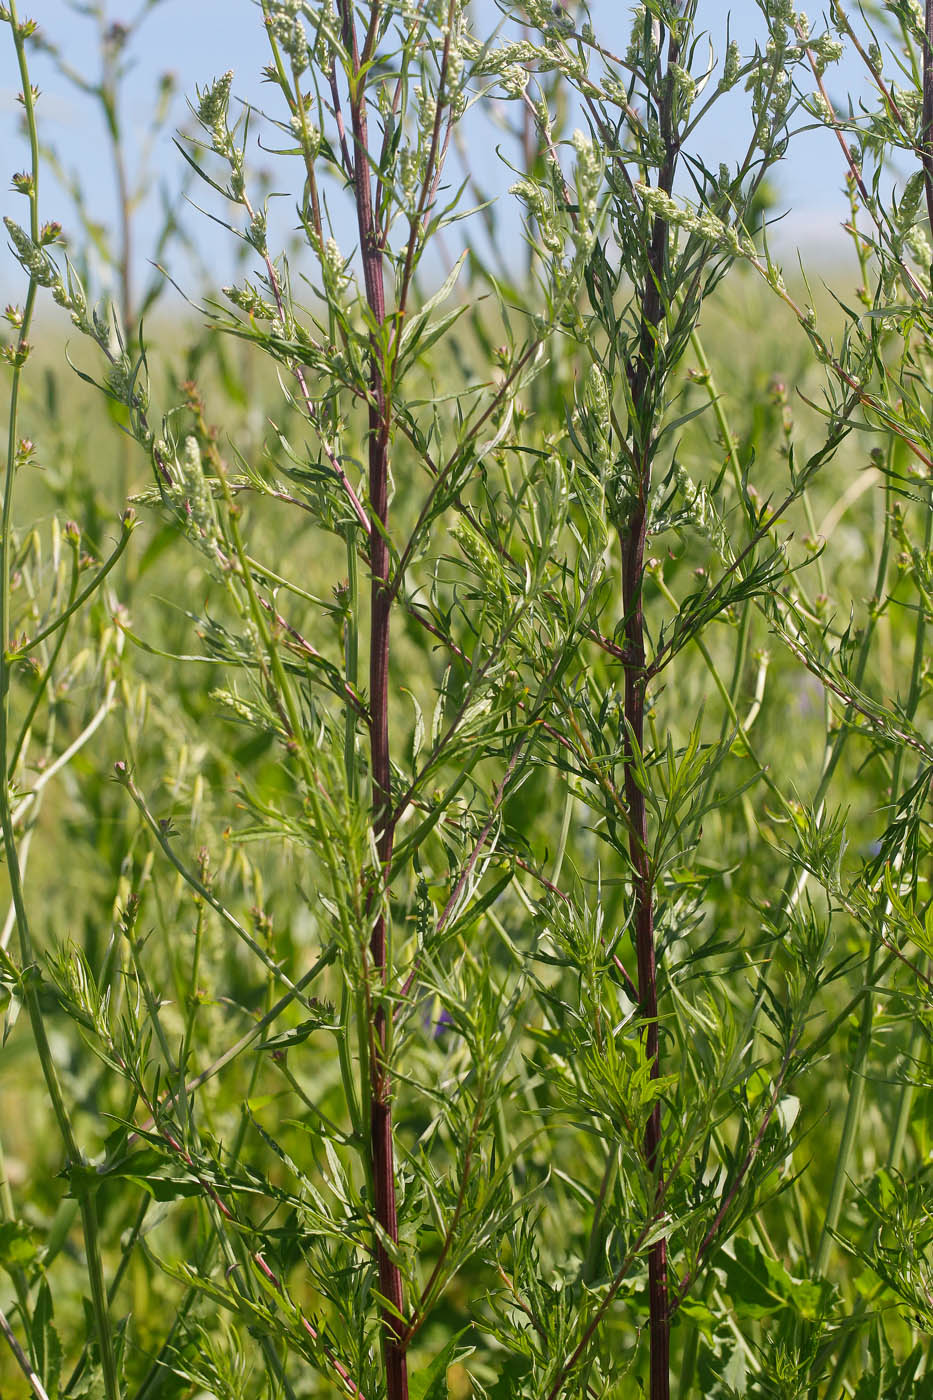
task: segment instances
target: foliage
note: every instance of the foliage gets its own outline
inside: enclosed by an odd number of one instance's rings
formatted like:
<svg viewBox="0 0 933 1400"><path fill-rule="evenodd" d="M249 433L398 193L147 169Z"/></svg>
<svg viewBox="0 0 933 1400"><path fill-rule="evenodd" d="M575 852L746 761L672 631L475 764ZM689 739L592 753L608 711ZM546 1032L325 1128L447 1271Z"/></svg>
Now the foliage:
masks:
<svg viewBox="0 0 933 1400"><path fill-rule="evenodd" d="M463 0L262 1L270 110L238 112L233 74L212 77L195 95L181 163L243 250L243 277L204 294L198 325L148 337L132 285L133 211L118 96L137 28L111 25L97 6L103 76L84 90L108 115L122 228L101 242L116 292L109 302L88 285L93 263L41 217L41 100L29 80L35 26L0 6L20 69L29 169L13 178L28 215L5 223L26 293L8 317L9 435L0 536L0 819L10 897L2 953L4 1114L0 1201L4 1375L40 1396L612 1397L634 1393L756 1397L929 1395L931 1297L929 742L923 723L933 568L929 217L933 217L933 34L906 0L850 14L837 2L820 32L783 0L760 0L761 46L710 58L702 0L636 5L625 57L609 52L585 12L503 1L500 30L477 34ZM861 285L827 296L788 283L768 243L766 178L814 121L837 135ZM747 93L748 154L709 170L698 152L708 110L735 88ZM252 168L257 125L293 200L299 247L273 247L265 188ZM508 200L487 201L469 145L491 112L516 163ZM40 293L66 312L80 338L74 377L29 344ZM848 45L867 69L872 97L833 106L823 76ZM496 243L522 219L528 263L483 257L479 227ZM75 190L78 231L97 239L95 216ZM171 201L159 244L179 233Z"/></svg>

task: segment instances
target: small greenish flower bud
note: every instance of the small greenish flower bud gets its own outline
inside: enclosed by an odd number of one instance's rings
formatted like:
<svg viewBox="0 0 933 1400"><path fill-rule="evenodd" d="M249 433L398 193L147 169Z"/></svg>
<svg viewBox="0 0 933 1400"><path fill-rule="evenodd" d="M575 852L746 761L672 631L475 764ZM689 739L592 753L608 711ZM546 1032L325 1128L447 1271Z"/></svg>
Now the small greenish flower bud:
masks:
<svg viewBox="0 0 933 1400"><path fill-rule="evenodd" d="M67 290L60 278L52 287L52 297L57 304L70 313L73 324L84 333L99 339L94 328L88 321L86 296L82 285L69 268L69 284Z"/></svg>
<svg viewBox="0 0 933 1400"><path fill-rule="evenodd" d="M199 101L197 111L198 118L205 127L216 135L223 134L226 130L228 105L233 75L232 70L228 70L208 88L198 94Z"/></svg>
<svg viewBox="0 0 933 1400"><path fill-rule="evenodd" d="M925 272L929 269L933 260L933 252L926 234L920 225L916 225L906 234L905 241L914 260Z"/></svg>
<svg viewBox="0 0 933 1400"><path fill-rule="evenodd" d="M676 92L680 97L684 99L688 108L696 96L696 84L691 74L678 65L671 63L669 67L669 71L673 78Z"/></svg>
<svg viewBox="0 0 933 1400"><path fill-rule="evenodd" d="M585 385L585 402L587 407L593 414L600 429L607 435L610 429L610 401L608 384L604 371L600 365L593 363L588 370Z"/></svg>
<svg viewBox="0 0 933 1400"><path fill-rule="evenodd" d="M221 689L214 689L209 694L209 698L217 708L225 709L230 715L249 724L254 724L257 720L257 713L256 709L236 693Z"/></svg>
<svg viewBox="0 0 933 1400"><path fill-rule="evenodd" d="M30 172L17 172L12 177L12 187L18 192L29 197L34 191L34 181Z"/></svg>
<svg viewBox="0 0 933 1400"><path fill-rule="evenodd" d="M4 222L11 240L14 251L21 265L33 281L43 286L52 286L58 277L57 269L47 253L35 243L23 229L8 217L4 217Z"/></svg>
<svg viewBox="0 0 933 1400"><path fill-rule="evenodd" d="M248 241L261 255L267 251L267 224L266 213L263 209L255 211L251 219L247 235Z"/></svg>
<svg viewBox="0 0 933 1400"><path fill-rule="evenodd" d="M450 533L458 544L466 559L470 561L489 587L501 595L505 592L503 571L499 562L486 540L474 526L464 517L459 517L451 527Z"/></svg>
<svg viewBox="0 0 933 1400"><path fill-rule="evenodd" d="M513 98L521 98L527 86L529 76L527 70L519 64L509 64L501 73L500 80L503 87L509 96Z"/></svg>
<svg viewBox="0 0 933 1400"><path fill-rule="evenodd" d="M908 180L905 186L901 200L895 215L895 225L900 232L904 233L911 229L915 223L924 189L924 171L916 171Z"/></svg>
<svg viewBox="0 0 933 1400"><path fill-rule="evenodd" d="M817 74L821 76L828 66L839 61L843 57L844 49L842 41L829 34L824 34L810 44L810 50L814 54Z"/></svg>
<svg viewBox="0 0 933 1400"><path fill-rule="evenodd" d="M781 70L775 75L768 106L774 120L778 122L782 119L789 103L792 93L791 77L786 70Z"/></svg>
<svg viewBox="0 0 933 1400"><path fill-rule="evenodd" d="M270 303L266 302L251 284L246 283L243 288L229 286L222 288L224 295L235 305L248 314L263 319L272 320L276 314L276 308Z"/></svg>
<svg viewBox="0 0 933 1400"><path fill-rule="evenodd" d="M291 118L291 127L297 138L303 142L306 150L311 159L315 159L319 153L321 147L322 137L320 130L311 123L297 115Z"/></svg>
<svg viewBox="0 0 933 1400"><path fill-rule="evenodd" d="M230 191L232 199L242 203L245 191L245 175L243 167L242 153L238 151L227 152L231 167Z"/></svg>
<svg viewBox="0 0 933 1400"><path fill-rule="evenodd" d="M579 209L577 231L585 240L588 248L592 237L592 225L596 219L598 194L603 172L602 157L590 139L581 130L575 130L571 139L577 158L575 174Z"/></svg>
<svg viewBox="0 0 933 1400"><path fill-rule="evenodd" d="M182 485L177 489L180 502L184 511L186 535L214 564L219 561L220 553L218 543L219 533L213 495L204 474L200 449L196 438L190 434L185 440L179 464Z"/></svg>
<svg viewBox="0 0 933 1400"><path fill-rule="evenodd" d="M741 65L741 50L737 41L731 40L728 46L724 62L723 73L720 86L723 90L727 90L734 86L738 78Z"/></svg>
<svg viewBox="0 0 933 1400"><path fill-rule="evenodd" d="M266 23L271 35L291 60L296 72L300 73L307 65L307 39L301 17L302 6L299 0L269 0Z"/></svg>
<svg viewBox="0 0 933 1400"><path fill-rule="evenodd" d="M587 414L585 421L587 438L594 465L603 479L612 467L613 457L611 446L611 411L609 387L602 367L593 363L588 370L585 382L583 399Z"/></svg>
<svg viewBox="0 0 933 1400"><path fill-rule="evenodd" d="M15 345L4 345L2 349L2 355L6 362L15 368L20 368L26 363L32 351L32 346L30 342L24 341Z"/></svg>
<svg viewBox="0 0 933 1400"><path fill-rule="evenodd" d="M537 223L542 242L549 252L557 254L563 250L565 240L564 234L556 224L553 208L541 186L529 179L523 179L511 186L509 192L521 200L526 206Z"/></svg>
<svg viewBox="0 0 933 1400"><path fill-rule="evenodd" d="M460 41L459 31L455 29L448 52L448 62L445 83L445 94L455 120L459 119L465 109L466 97L464 90L465 80L464 56Z"/></svg>
<svg viewBox="0 0 933 1400"><path fill-rule="evenodd" d="M127 404L131 402L133 389L132 373L128 362L125 358L111 367L107 375L107 387L114 398L123 403Z"/></svg>
<svg viewBox="0 0 933 1400"><path fill-rule="evenodd" d="M418 106L418 121L419 131L423 140L429 141L432 137L436 116L437 107L436 100L433 94L425 91L420 87L416 87L415 95Z"/></svg>
<svg viewBox="0 0 933 1400"><path fill-rule="evenodd" d="M326 282L341 293L349 283L350 278L346 270L346 264L343 258L338 245L333 237L328 237L322 250L321 260Z"/></svg>
<svg viewBox="0 0 933 1400"><path fill-rule="evenodd" d="M661 39L661 21L652 15L649 21L646 9L642 4L637 4L632 14L632 36L629 40L629 47L624 60L630 67L648 69L657 57Z"/></svg>
<svg viewBox="0 0 933 1400"><path fill-rule="evenodd" d="M398 179L401 195L406 206L410 206L413 202L416 194L420 171L420 162L416 151L410 145L404 145L399 149L398 162Z"/></svg>

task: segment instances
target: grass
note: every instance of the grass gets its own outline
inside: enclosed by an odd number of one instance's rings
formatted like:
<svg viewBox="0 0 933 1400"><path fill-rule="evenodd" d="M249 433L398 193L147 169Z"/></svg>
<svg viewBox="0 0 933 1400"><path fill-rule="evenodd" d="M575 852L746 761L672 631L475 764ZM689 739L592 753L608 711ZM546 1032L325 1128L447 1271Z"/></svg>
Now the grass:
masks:
<svg viewBox="0 0 933 1400"><path fill-rule="evenodd" d="M776 5L763 5L776 50L742 58L756 112L771 111L742 170L703 176L697 210L669 198L701 101L683 75L703 5L667 15L659 58L648 19L632 33L636 95L619 98L617 61L532 6L523 50L471 45L464 15L340 4L333 26L266 3L270 71L305 248L286 261L270 248L227 76L195 95L201 145L184 148L247 249L248 277L198 321L165 322L138 343L129 269L114 255L117 303L95 318L45 216L38 118L27 100L29 230L10 231L28 290L14 317L0 604L6 638L0 747L13 779L0 805L13 910L5 941L0 1306L9 1325L0 1388L55 1396L539 1396L925 1396L933 1312L929 1222L929 744L924 730L930 597L929 326L920 245L927 127L910 137L882 101L864 162L912 139L921 177L886 207L852 154L857 132L835 114L859 228L862 285L787 286L752 227L756 192L832 58L834 34L795 37ZM435 300L419 260L458 212L454 137L464 101L493 83L529 158L514 196L527 211L529 280L495 278L474 255ZM40 319L35 354L22 355L37 299L50 293L78 327L80 379L64 364L59 326ZM923 35L905 11L890 26L923 105ZM346 198L361 230L354 257L329 245L328 202ZM29 35L12 5L5 16L28 82ZM590 138L564 129L567 91L587 116ZM630 149L620 156L608 124L624 117Z"/></svg>

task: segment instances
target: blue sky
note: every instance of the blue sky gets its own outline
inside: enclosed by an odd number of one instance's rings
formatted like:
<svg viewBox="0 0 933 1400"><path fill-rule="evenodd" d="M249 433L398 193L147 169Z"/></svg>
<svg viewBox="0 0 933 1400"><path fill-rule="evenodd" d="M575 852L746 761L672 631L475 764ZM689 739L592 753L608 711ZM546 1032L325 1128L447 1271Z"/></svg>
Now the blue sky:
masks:
<svg viewBox="0 0 933 1400"><path fill-rule="evenodd" d="M159 76L170 71L178 84L172 115L152 154L149 194L140 209L135 274L138 285L149 276L146 259L158 226L158 185L176 188L183 164L171 137L189 118L185 98L222 71L234 69L234 94L261 107L276 96L259 78L267 57L258 6L251 0L160 0L148 15L133 50L135 66L124 87L130 149L138 153L144 141ZM39 109L42 138L56 149L64 168L79 177L95 217L110 224L116 207L101 118L88 98L69 86L43 55L34 55L32 72L42 91ZM793 162L785 165L778 180L780 204L792 211L781 227L778 243L790 258L798 240L825 257L840 246L838 227L845 214L840 154L833 137L824 132L800 137ZM93 77L97 71L95 24L67 0L19 0L20 13L34 16L79 71ZM0 201L3 212L22 219L23 200L8 189L7 176L27 162L14 95L20 86L8 29L0 29L0 148L6 156ZM748 139L747 96L739 90L716 106L702 130L702 150L709 164L738 157ZM728 15L733 36L747 43L761 28L752 0L702 0L700 14L717 50L722 52ZM186 218L204 264L220 281L232 275L234 242L222 228L191 210ZM478 123L468 129L469 147L486 186L502 192L513 178L496 157L495 146L503 137L490 126ZM590 0L593 23L610 46L625 49L631 5L616 0ZM41 216L75 227L67 196L49 175L42 186ZM832 92L856 91L863 80L859 70L842 66L830 71ZM137 12L142 0L110 0L104 7L108 21L127 21ZM8 251L0 251L0 294L12 295L19 281ZM496 21L493 0L475 0L476 29L481 32ZM171 271L188 287L195 273L178 252L169 260ZM204 187L191 194L216 214L225 211ZM520 232L514 216L505 213L502 228L517 248ZM341 243L352 238L352 226L338 214L335 219ZM293 201L279 201L283 234L292 217ZM256 168L271 163L252 140ZM281 166L275 180L283 189Z"/></svg>

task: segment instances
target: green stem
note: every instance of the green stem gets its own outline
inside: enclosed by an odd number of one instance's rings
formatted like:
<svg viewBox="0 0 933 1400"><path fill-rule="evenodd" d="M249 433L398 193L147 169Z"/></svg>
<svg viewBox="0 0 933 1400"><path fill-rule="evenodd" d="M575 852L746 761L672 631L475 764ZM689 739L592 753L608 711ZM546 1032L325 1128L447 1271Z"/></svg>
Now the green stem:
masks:
<svg viewBox="0 0 933 1400"><path fill-rule="evenodd" d="M597 1274L605 1243L605 1233L603 1222L607 1201L611 1200L618 1172L618 1152L614 1147L608 1155L594 1211L594 1216L581 1276L583 1283L589 1287Z"/></svg>
<svg viewBox="0 0 933 1400"><path fill-rule="evenodd" d="M33 721L50 682L54 668L66 638L68 629L67 625L61 627L51 654L48 659L22 724L8 761L8 780L12 781L18 762L30 733ZM79 562L77 543L73 547L73 568L66 616L70 616L76 598Z"/></svg>
<svg viewBox="0 0 933 1400"><path fill-rule="evenodd" d="M57 618L21 646L10 659L17 659L26 655L66 623L100 587L106 577L113 569L125 550L136 521L135 515L131 512L125 512L122 521L122 534L117 546L89 583Z"/></svg>
<svg viewBox="0 0 933 1400"><path fill-rule="evenodd" d="M759 770L764 782L788 815L793 820L793 810L785 797L758 756L749 738L747 730L737 711L734 699L721 677L714 660L701 635L697 634L691 639L701 654L715 686L726 708L728 715L744 745L749 757ZM679 605L658 571L654 578L660 593L675 611L679 611Z"/></svg>
<svg viewBox="0 0 933 1400"><path fill-rule="evenodd" d="M48 1040L38 990L40 981L26 908L10 802L9 784L0 782L0 824L19 939L23 971L22 980L24 999L50 1103L63 1141L69 1166L83 1164L83 1157L74 1134ZM10 634L10 570L12 517L20 387L25 351L35 305L37 285L31 278L18 339L10 396L7 455L0 526L0 758L3 773L7 774L10 739L10 695L11 673ZM119 1387L100 1248L95 1193L82 1184L76 1188L80 1202L93 1315L107 1400L119 1400ZM32 240L38 244L40 235L37 200L39 153L33 91L25 52L25 32L18 20L15 0L9 0L8 11L22 84L22 98L31 156L30 228Z"/></svg>
<svg viewBox="0 0 933 1400"><path fill-rule="evenodd" d="M345 533L348 576L346 604L345 637L345 678L349 693L357 694L359 637L358 619L359 601L358 569L355 539L357 528L353 525L348 525ZM356 798L358 789L356 765L356 728L357 716L354 707L348 700L345 706L345 730L344 753L348 794L351 802Z"/></svg>
<svg viewBox="0 0 933 1400"><path fill-rule="evenodd" d="M856 1055L850 1070L849 1100L822 1233L816 1255L815 1268L818 1274L824 1273L832 1246L832 1234L837 1228L859 1128L864 1098L865 1070L872 1039L874 1012L874 999L870 994L865 997L862 1009ZM921 606L918 617L909 690L904 712L907 719L912 719L919 703L922 685L926 623L926 609ZM872 937L866 969L865 985L870 988L874 983L881 936L879 929ZM926 558L933 542L933 504L928 486L924 523L924 552ZM900 748L895 758L891 786L891 803L896 802L902 774L905 750Z"/></svg>
<svg viewBox="0 0 933 1400"><path fill-rule="evenodd" d="M738 442L730 426L714 376L698 332L694 329L690 337L690 342L700 368L703 384L707 391L721 437L727 452L730 471L739 498L748 515L748 504L742 480L738 454Z"/></svg>
<svg viewBox="0 0 933 1400"><path fill-rule="evenodd" d="M29 1304L28 1281L24 1270L21 1265L8 1266L14 1284L18 1304L27 1335L30 1341L30 1352L32 1352L31 1339L31 1324ZM15 1208L6 1167L6 1161L1 1138L0 1141L0 1218L6 1222L12 1222L16 1219Z"/></svg>

